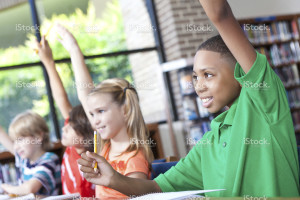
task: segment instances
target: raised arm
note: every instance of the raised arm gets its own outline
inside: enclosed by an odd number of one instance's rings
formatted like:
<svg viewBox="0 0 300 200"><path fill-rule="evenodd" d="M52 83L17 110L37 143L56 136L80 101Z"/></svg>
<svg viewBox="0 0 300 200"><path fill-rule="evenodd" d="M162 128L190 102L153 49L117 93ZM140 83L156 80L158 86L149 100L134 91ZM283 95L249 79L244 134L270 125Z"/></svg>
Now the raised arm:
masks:
<svg viewBox="0 0 300 200"><path fill-rule="evenodd" d="M65 120L69 117L69 113L72 108L72 106L69 100L66 92L63 86L63 84L55 67L55 61L54 63L52 52L47 41L43 35L41 42L42 43L36 42L38 48L39 56L45 67L49 76L51 88L55 102L56 102Z"/></svg>
<svg viewBox="0 0 300 200"><path fill-rule="evenodd" d="M250 70L256 59L256 53L253 47L246 37L239 24L235 18L229 5L226 0L199 0L209 18L215 26L226 44L233 55L239 63L246 74Z"/></svg>
<svg viewBox="0 0 300 200"><path fill-rule="evenodd" d="M13 141L4 130L0 125L0 142L8 151L14 155L15 154L14 149L14 143Z"/></svg>
<svg viewBox="0 0 300 200"><path fill-rule="evenodd" d="M80 101L90 122L92 122L92 120L87 108L87 96L94 87L93 82L87 67L84 60L84 57L76 40L72 34L64 27L58 24L55 27L60 37L58 40L70 54L73 69L75 78L77 94Z"/></svg>
<svg viewBox="0 0 300 200"><path fill-rule="evenodd" d="M80 170L84 172L84 176L86 180L97 185L100 185L112 188L128 196L136 195L137 196L155 192L161 192L160 188L156 182L152 180L143 179L139 178L134 178L122 175L113 169L111 165L106 161L104 157L102 157L97 154L91 152L81 153L81 159L79 159L77 163L81 165ZM94 161L98 162L98 168L96 172L94 170Z"/></svg>

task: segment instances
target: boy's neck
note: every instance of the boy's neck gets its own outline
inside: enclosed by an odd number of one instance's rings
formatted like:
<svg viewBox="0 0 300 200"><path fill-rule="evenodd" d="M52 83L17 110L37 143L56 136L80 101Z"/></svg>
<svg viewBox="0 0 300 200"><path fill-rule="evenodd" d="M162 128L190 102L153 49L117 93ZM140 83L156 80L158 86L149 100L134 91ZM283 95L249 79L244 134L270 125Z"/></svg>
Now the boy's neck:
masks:
<svg viewBox="0 0 300 200"><path fill-rule="evenodd" d="M77 148L75 147L76 152L80 155L86 151L86 149L84 148Z"/></svg>
<svg viewBox="0 0 300 200"><path fill-rule="evenodd" d="M45 152L42 148L41 150L35 152L29 159L31 164L35 163Z"/></svg>

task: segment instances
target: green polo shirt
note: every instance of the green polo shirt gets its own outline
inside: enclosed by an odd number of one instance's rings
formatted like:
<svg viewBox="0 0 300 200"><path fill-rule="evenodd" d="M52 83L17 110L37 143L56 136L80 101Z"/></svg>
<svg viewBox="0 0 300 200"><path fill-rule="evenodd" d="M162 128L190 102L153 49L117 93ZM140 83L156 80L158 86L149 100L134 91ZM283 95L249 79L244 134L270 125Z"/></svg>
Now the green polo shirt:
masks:
<svg viewBox="0 0 300 200"><path fill-rule="evenodd" d="M246 75L238 63L236 65L234 74L236 79L242 86L240 94L229 110L224 112L214 119L211 123L212 130L206 133L196 146L191 150L187 156L179 161L177 165L155 179L163 192L209 189L227 189L223 191L207 193L206 196L229 196L258 197L291 196L299 196L299 169L297 149L295 135L290 110L286 96L285 88L280 80L269 65L265 56L261 54L257 53L257 59L250 70Z"/></svg>

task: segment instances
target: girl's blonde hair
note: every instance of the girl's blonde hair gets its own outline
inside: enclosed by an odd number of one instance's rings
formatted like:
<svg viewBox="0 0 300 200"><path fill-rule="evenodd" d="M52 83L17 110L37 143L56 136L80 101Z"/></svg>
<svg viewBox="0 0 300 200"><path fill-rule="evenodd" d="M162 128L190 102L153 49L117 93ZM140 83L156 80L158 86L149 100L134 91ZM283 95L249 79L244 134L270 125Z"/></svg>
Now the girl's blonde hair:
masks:
<svg viewBox="0 0 300 200"><path fill-rule="evenodd" d="M136 90L127 80L119 78L113 78L109 79L103 81L99 84L92 90L88 96L90 96L101 93L110 94L112 98L112 100L120 106L124 105L125 109L127 126L127 132L130 139L130 145L125 152L121 154L129 152L136 151L136 155L141 148L150 164L153 160L153 154L147 142L146 142L149 138L149 132L146 126L139 104L139 100L138 95ZM104 140L100 138L101 150L110 140Z"/></svg>
<svg viewBox="0 0 300 200"><path fill-rule="evenodd" d="M32 111L29 110L24 112L17 115L12 121L9 127L9 135L13 138L15 139L19 137L26 137L30 136L32 137L41 136L43 137L42 142L42 146L43 150L47 150L50 148L49 129L45 120L38 114Z"/></svg>

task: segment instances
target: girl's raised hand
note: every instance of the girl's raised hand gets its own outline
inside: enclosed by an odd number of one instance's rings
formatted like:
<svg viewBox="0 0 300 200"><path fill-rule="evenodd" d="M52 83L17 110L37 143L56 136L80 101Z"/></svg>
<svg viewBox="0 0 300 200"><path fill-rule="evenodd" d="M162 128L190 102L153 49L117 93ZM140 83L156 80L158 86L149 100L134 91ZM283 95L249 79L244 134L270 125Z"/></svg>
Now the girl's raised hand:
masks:
<svg viewBox="0 0 300 200"><path fill-rule="evenodd" d="M72 34L63 26L59 24L56 24L55 27L56 32L57 32L60 37L57 38L59 42L63 45L66 50L67 50L70 54L73 49L78 47L77 41L76 40Z"/></svg>
<svg viewBox="0 0 300 200"><path fill-rule="evenodd" d="M41 60L44 64L45 66L48 63L53 61L53 58L52 51L49 45L47 39L46 41L45 36L42 36L42 38L40 42L39 43L36 39L36 45L38 50L38 54Z"/></svg>
<svg viewBox="0 0 300 200"><path fill-rule="evenodd" d="M118 172L115 171L112 167L106 160L104 157L100 156L99 155L92 152L87 151L86 153L82 153L81 155L81 159L77 161L79 165L81 165L80 169L84 174L84 178L85 176L86 180L97 185L100 185L108 187L111 186L112 182L113 182L113 178L117 176ZM95 162L97 162L97 169L96 171L94 170Z"/></svg>

